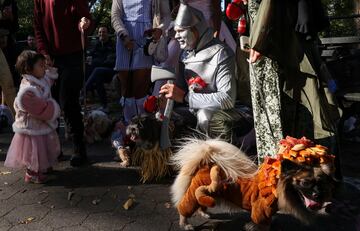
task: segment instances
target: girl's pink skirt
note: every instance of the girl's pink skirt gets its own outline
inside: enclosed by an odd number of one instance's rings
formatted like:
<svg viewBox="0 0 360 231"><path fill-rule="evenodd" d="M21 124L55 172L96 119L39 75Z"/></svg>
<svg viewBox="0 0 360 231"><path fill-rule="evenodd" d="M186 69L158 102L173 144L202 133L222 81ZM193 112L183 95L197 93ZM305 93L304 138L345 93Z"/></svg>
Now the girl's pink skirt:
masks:
<svg viewBox="0 0 360 231"><path fill-rule="evenodd" d="M55 130L52 133L44 135L34 135L32 136L23 134L15 133L8 151L4 165L4 166L14 168L21 168L25 167L33 171L38 172L44 172L55 164L60 153L60 145L59 138Z"/></svg>

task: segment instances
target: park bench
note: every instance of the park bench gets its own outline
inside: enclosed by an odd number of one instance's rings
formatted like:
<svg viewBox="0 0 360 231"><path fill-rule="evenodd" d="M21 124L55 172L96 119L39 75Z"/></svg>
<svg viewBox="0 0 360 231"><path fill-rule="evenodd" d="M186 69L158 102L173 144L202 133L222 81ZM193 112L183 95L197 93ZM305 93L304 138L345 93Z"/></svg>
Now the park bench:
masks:
<svg viewBox="0 0 360 231"><path fill-rule="evenodd" d="M335 80L337 81L338 89L336 93L340 106L344 111L343 119L348 118L353 113L360 114L360 110L356 108L360 102L360 36L354 36L350 37L341 37L323 38L321 39L322 45L322 57L326 62L330 72Z"/></svg>
<svg viewBox="0 0 360 231"><path fill-rule="evenodd" d="M338 89L335 94L338 100L339 105L343 112L342 116L338 124L338 130L339 140L344 140L344 124L347 119L355 115L360 115L360 36L353 36L349 37L339 37L321 38L321 56L325 61L332 76L337 82ZM338 170L336 175L341 179L340 162L340 156L338 155L334 162ZM343 153L342 146L341 148L342 142L340 142L339 146L338 154Z"/></svg>

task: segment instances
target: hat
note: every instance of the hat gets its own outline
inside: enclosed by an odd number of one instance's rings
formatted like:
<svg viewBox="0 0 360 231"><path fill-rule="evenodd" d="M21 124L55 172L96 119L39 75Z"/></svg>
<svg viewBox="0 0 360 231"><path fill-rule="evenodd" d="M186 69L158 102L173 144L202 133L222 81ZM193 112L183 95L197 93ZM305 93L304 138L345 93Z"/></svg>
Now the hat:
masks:
<svg viewBox="0 0 360 231"><path fill-rule="evenodd" d="M180 27L183 28L188 28L195 27L198 31L200 35L200 36L205 32L208 27L207 23L204 16L202 12L192 7L185 3L185 2L181 1L177 16L175 20L175 25Z"/></svg>

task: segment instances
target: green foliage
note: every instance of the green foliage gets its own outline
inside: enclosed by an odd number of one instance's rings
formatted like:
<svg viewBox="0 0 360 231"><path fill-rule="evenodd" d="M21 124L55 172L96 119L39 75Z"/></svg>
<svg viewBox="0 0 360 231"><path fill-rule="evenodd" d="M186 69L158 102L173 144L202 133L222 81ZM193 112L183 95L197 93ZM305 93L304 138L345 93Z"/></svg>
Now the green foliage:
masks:
<svg viewBox="0 0 360 231"><path fill-rule="evenodd" d="M344 36L352 36L356 35L356 27L355 25L356 21L360 21L360 18L355 19L351 18L346 19L332 19L330 22L330 29L326 32L325 37ZM355 0L322 0L325 6L330 17L341 17L353 15L355 12Z"/></svg>
<svg viewBox="0 0 360 231"><path fill-rule="evenodd" d="M19 11L18 16L19 14L19 26L20 24L19 30L17 34L17 40L25 40L29 34L34 34L33 25L33 16L34 0L17 0L17 3ZM112 29L111 24L111 8L112 0L89 0L89 6L91 7L91 11L94 21L97 25L101 24L109 27L109 29Z"/></svg>
<svg viewBox="0 0 360 231"><path fill-rule="evenodd" d="M110 33L112 32L111 19L111 9L112 1L110 0L97 0L95 4L91 7L91 12L94 20L97 26L99 25L103 25L107 26L110 31Z"/></svg>
<svg viewBox="0 0 360 231"><path fill-rule="evenodd" d="M17 34L17 39L20 40L26 39L28 34L33 34L33 0L17 0L19 12L19 20L20 28ZM89 0L89 4L94 21L98 25L106 25L112 31L111 22L111 8L112 0ZM354 14L354 2L358 0L322 0L328 12L329 16L348 16ZM360 18L357 19L353 19L331 20L331 26L329 31L325 33L325 36L343 36L356 35L355 22L357 20L360 25ZM226 2L230 2L230 0L226 0Z"/></svg>
<svg viewBox="0 0 360 231"><path fill-rule="evenodd" d="M19 30L17 34L17 40L25 40L29 34L34 34L33 27L33 12L34 4L33 0L17 0L18 11L19 21Z"/></svg>

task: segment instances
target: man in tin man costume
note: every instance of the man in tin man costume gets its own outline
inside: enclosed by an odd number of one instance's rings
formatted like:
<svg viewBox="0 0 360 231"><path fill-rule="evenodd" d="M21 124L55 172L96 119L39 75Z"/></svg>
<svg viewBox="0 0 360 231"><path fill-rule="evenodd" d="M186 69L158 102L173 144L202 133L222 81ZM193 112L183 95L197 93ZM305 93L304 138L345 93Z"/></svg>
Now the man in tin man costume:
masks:
<svg viewBox="0 0 360 231"><path fill-rule="evenodd" d="M207 24L202 13L199 11L182 2L179 8L178 14L175 21L175 38L179 41L180 47L183 51L180 56L179 73L177 84L166 84L161 87L160 93L165 95L166 98L172 99L179 103L188 103L190 112L196 116L197 122L197 129L211 137L219 137L230 142L234 139L234 128L243 126L239 121L244 119L234 108L236 96L235 56L232 50L213 36L213 30Z"/></svg>

